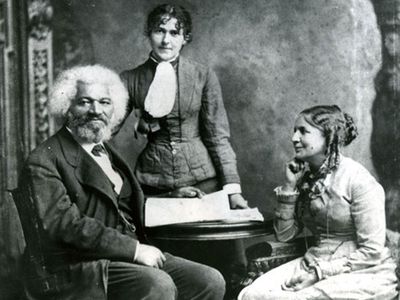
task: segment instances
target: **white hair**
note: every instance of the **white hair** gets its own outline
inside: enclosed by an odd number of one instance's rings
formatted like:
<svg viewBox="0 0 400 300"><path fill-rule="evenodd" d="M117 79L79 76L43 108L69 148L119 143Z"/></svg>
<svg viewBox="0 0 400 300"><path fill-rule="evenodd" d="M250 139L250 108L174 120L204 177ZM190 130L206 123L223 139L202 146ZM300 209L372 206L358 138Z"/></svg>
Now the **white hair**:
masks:
<svg viewBox="0 0 400 300"><path fill-rule="evenodd" d="M127 90L117 73L101 65L87 65L85 66L76 66L60 73L55 81L50 93L49 107L50 113L57 118L65 121L67 114L72 102L76 98L78 82L102 84L108 88L111 100L114 106L114 112L110 124L111 128L118 126L122 121L126 114L129 96Z"/></svg>

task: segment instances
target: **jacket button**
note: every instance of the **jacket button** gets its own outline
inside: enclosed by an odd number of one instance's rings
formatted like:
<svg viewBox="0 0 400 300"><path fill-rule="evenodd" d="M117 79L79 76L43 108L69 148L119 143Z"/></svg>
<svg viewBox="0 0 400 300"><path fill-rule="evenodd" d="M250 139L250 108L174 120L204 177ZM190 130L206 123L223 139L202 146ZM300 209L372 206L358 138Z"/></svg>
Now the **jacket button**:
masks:
<svg viewBox="0 0 400 300"><path fill-rule="evenodd" d="M171 147L172 146L176 144L173 140L172 142L170 142Z"/></svg>
<svg viewBox="0 0 400 300"><path fill-rule="evenodd" d="M172 152L173 156L174 155L177 153L176 149L173 149Z"/></svg>

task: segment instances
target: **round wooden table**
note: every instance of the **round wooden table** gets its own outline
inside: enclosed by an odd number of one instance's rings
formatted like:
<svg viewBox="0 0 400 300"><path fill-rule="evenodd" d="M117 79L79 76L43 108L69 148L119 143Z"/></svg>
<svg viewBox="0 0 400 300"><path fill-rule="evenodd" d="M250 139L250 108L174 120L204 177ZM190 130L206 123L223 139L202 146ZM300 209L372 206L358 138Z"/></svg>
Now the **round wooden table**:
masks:
<svg viewBox="0 0 400 300"><path fill-rule="evenodd" d="M220 221L205 222L187 223L169 225L154 227L146 228L147 235L152 239L161 240L173 240L196 241L205 241L234 240L261 236L273 233L272 221L269 220L264 222L247 221L243 222L232 222L232 223Z"/></svg>
<svg viewBox="0 0 400 300"><path fill-rule="evenodd" d="M266 219L269 221L261 222L256 222L252 221L231 223L223 222L201 222L177 224L146 228L148 238L157 246L161 249L172 254L212 266L222 272L227 284L227 289L225 300L235 299L237 295L238 291L236 287L238 282L247 271L247 261L245 253L247 246L258 242L273 232L273 228L271 219Z"/></svg>

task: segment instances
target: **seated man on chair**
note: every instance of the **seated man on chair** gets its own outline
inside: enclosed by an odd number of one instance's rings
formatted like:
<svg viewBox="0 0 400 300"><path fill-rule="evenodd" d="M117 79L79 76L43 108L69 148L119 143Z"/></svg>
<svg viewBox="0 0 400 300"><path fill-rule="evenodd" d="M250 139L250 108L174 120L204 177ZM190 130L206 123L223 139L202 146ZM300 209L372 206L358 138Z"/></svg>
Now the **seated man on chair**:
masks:
<svg viewBox="0 0 400 300"><path fill-rule="evenodd" d="M157 248L146 243L143 227L143 208L144 198L140 187L130 169L118 153L106 143L125 115L128 98L128 94L116 73L99 65L76 67L61 73L54 85L50 102L50 111L58 118L62 118L64 125L58 132L36 148L30 155L21 174L18 192L26 196L15 201L23 201L33 217L37 235L33 245L27 245L30 250L26 258L24 283L26 295L31 299L164 299L222 299L225 291L225 282L220 273L213 268L164 253Z"/></svg>

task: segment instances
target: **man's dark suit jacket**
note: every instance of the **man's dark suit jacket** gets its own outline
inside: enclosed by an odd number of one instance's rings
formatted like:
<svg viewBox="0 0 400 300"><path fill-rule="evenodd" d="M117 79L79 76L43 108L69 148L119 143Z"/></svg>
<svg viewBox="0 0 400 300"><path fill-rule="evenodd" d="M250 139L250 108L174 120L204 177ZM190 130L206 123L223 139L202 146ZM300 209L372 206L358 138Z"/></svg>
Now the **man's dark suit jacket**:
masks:
<svg viewBox="0 0 400 300"><path fill-rule="evenodd" d="M25 287L30 299L46 299L46 295L57 295L53 299L106 299L107 269L109 261L118 261L133 262L138 239L144 239L143 226L143 211L144 199L141 189L129 167L109 145L105 145L115 166L124 173L132 188L132 195L130 204L136 232L123 233L116 227L121 222L118 210L117 198L107 177L99 166L75 140L66 128L62 129L34 150L28 158L20 178L17 203L21 215L20 207L29 208L20 219L29 218L35 229L33 236L26 236L27 244L25 271ZM33 229L28 226L24 226L25 235Z"/></svg>

